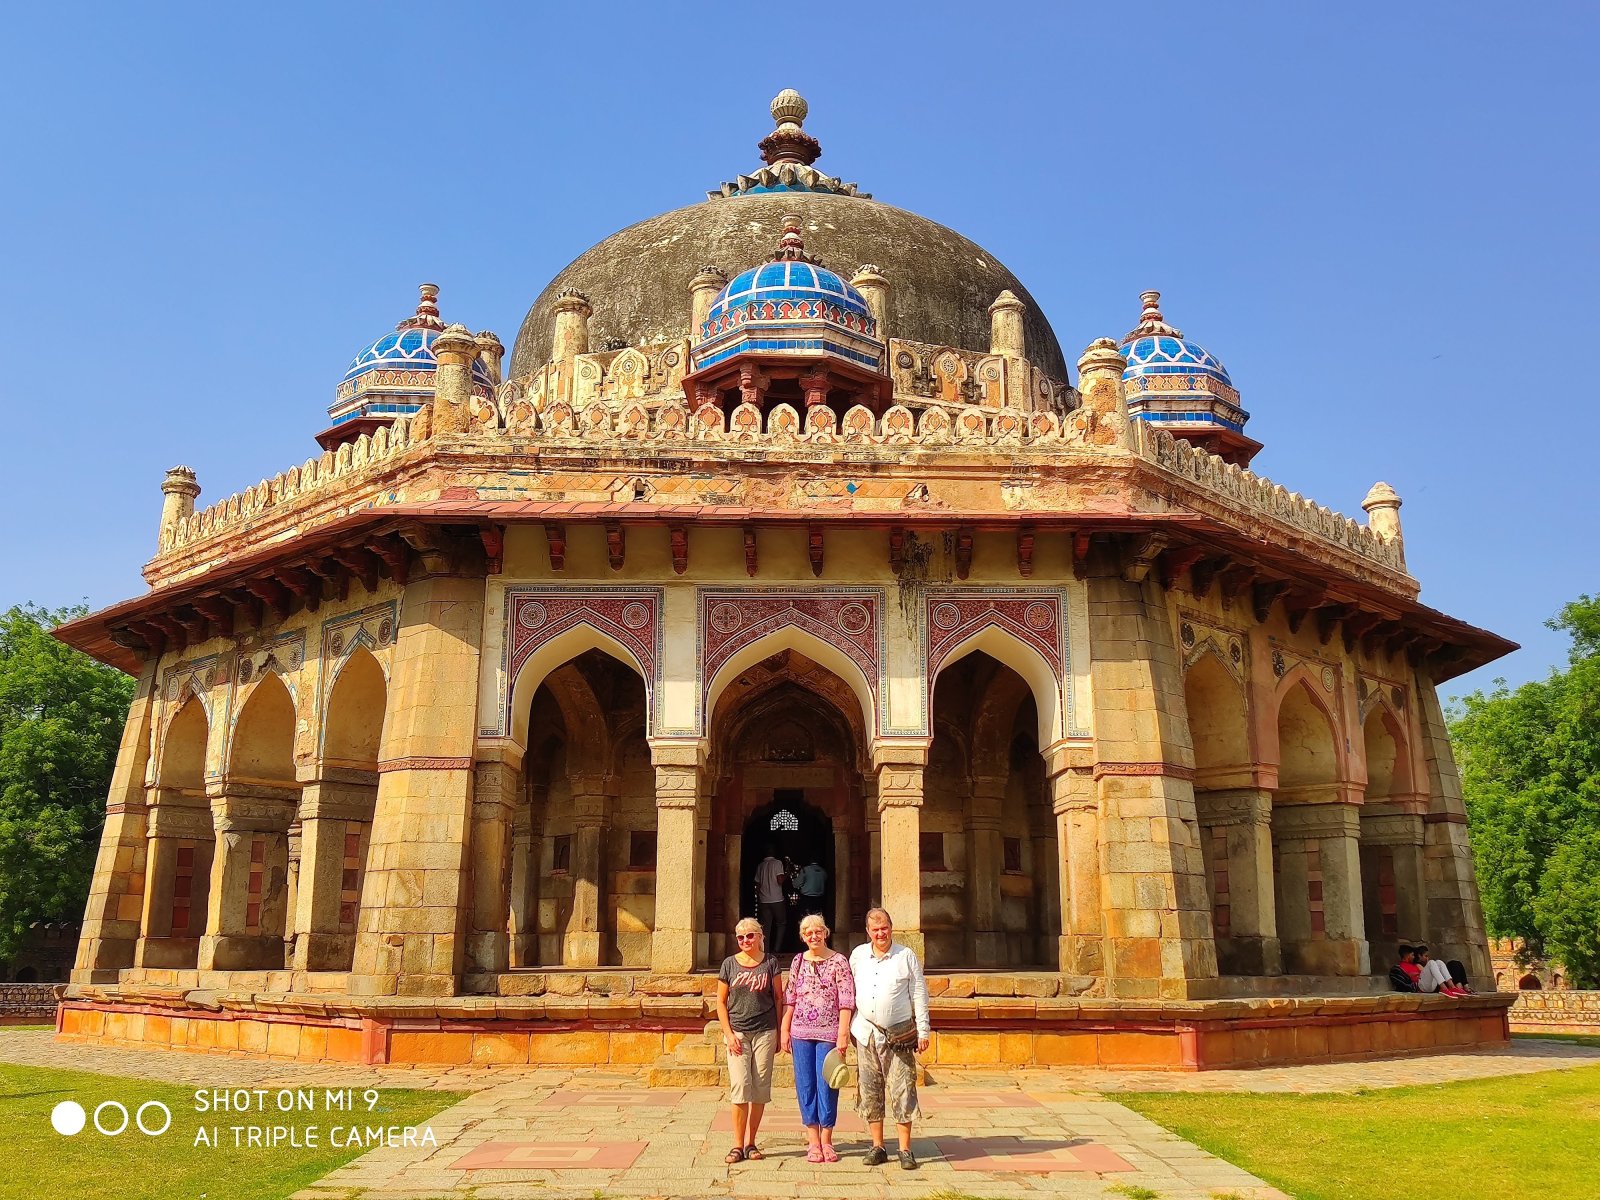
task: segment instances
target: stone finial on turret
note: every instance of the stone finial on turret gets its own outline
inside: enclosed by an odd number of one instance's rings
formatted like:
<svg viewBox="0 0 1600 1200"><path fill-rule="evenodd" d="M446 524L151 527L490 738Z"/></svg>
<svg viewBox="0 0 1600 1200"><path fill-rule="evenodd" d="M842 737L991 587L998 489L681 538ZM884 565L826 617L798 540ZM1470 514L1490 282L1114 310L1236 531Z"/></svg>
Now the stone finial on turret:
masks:
<svg viewBox="0 0 1600 1200"><path fill-rule="evenodd" d="M991 319L991 354L1020 359L1025 357L1026 348L1024 326L1025 304L1009 290L1003 290L988 309Z"/></svg>
<svg viewBox="0 0 1600 1200"><path fill-rule="evenodd" d="M433 347L437 362L431 426L433 432L443 434L466 432L470 425L471 411L470 407L472 383L471 368L479 352L479 345L465 325L453 324L444 329L435 340Z"/></svg>
<svg viewBox="0 0 1600 1200"><path fill-rule="evenodd" d="M163 500L160 524L160 539L163 544L180 522L193 515L196 499L201 493L194 470L187 466L180 465L167 470L161 485Z"/></svg>
<svg viewBox="0 0 1600 1200"><path fill-rule="evenodd" d="M590 350L589 320L593 313L592 305L583 293L569 288L559 294L552 307L555 314L555 322L552 358L556 361L568 361Z"/></svg>
<svg viewBox="0 0 1600 1200"><path fill-rule="evenodd" d="M758 144L765 162L770 165L786 162L800 163L808 166L821 156L820 143L801 128L809 110L807 102L794 89L784 89L771 102L770 111L778 127Z"/></svg>
<svg viewBox="0 0 1600 1200"><path fill-rule="evenodd" d="M876 264L862 264L849 284L860 292L867 303L877 325L877 338L887 342L888 337L886 320L891 284Z"/></svg>
<svg viewBox="0 0 1600 1200"><path fill-rule="evenodd" d="M1088 444L1106 446L1125 442L1129 425L1127 405L1122 377L1128 363L1112 339L1102 337L1092 342L1078 361L1081 418L1083 422L1085 440Z"/></svg>
<svg viewBox="0 0 1600 1200"><path fill-rule="evenodd" d="M1368 514L1368 525L1383 542L1395 545L1399 553L1401 565L1405 566L1403 537L1399 512L1403 502L1395 490L1389 484L1381 481L1373 485L1361 505Z"/></svg>
<svg viewBox="0 0 1600 1200"><path fill-rule="evenodd" d="M402 330L413 328L423 328L435 330L441 330L445 327L436 301L440 290L437 284L425 282L419 285L420 299L414 315L399 323L396 328Z"/></svg>
<svg viewBox="0 0 1600 1200"><path fill-rule="evenodd" d="M502 383L503 375L502 365L505 348L498 336L491 331L484 330L476 334L474 339L478 349L477 359L482 363L495 387Z"/></svg>
<svg viewBox="0 0 1600 1200"><path fill-rule="evenodd" d="M691 341L697 343L702 340L702 328L715 298L728 281L726 273L716 265L704 265L691 280L689 286L691 302Z"/></svg>

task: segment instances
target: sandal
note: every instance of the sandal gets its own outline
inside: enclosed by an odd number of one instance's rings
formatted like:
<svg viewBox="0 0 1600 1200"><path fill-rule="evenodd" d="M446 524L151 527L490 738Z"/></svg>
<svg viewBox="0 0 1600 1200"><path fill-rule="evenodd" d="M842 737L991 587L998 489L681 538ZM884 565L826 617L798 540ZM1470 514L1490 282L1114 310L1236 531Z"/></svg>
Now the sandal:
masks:
<svg viewBox="0 0 1600 1200"><path fill-rule="evenodd" d="M758 1147L753 1144L744 1148L743 1153L746 1160L753 1161L759 1161L764 1159L764 1155Z"/></svg>
<svg viewBox="0 0 1600 1200"><path fill-rule="evenodd" d="M743 1148L735 1146L729 1150L725 1158L725 1165L733 1165L744 1161L746 1156Z"/></svg>
<svg viewBox="0 0 1600 1200"><path fill-rule="evenodd" d="M812 1146L807 1149L806 1158L806 1162L819 1164L826 1161L823 1149L819 1146Z"/></svg>
<svg viewBox="0 0 1600 1200"><path fill-rule="evenodd" d="M822 1146L821 1150L824 1162L829 1163L836 1163L840 1161L840 1156L831 1144Z"/></svg>

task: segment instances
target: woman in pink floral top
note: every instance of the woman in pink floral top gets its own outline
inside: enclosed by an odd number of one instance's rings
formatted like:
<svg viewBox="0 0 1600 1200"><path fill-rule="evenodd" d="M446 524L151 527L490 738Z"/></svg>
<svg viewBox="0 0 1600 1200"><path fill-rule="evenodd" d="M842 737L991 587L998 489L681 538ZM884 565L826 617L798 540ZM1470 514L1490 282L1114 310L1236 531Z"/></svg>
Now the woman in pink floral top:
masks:
<svg viewBox="0 0 1600 1200"><path fill-rule="evenodd" d="M781 1035L781 1050L793 1054L797 1095L808 1138L807 1162L839 1162L831 1141L837 1117L838 1090L828 1086L823 1076L823 1063L829 1051L836 1049L842 1056L848 1044L851 1018L855 1002L853 977L846 957L827 947L830 931L820 914L810 914L801 920L799 932L808 949L794 958L789 973Z"/></svg>

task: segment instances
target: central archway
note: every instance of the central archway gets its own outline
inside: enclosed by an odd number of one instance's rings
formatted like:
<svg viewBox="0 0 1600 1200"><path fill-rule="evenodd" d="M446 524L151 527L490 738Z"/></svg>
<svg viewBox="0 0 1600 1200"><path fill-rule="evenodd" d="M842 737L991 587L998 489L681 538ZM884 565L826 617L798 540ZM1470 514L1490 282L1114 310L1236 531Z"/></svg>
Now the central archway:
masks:
<svg viewBox="0 0 1600 1200"><path fill-rule="evenodd" d="M713 959L733 951L732 928L740 917L756 915L755 870L770 846L798 872L813 857L826 875L820 905L809 906L798 896L799 878L792 874L786 891L797 897L789 905L781 951L785 955L798 951L797 923L808 907L817 907L833 930L832 945L842 951L859 940L873 892L873 860L869 851L868 752L865 717L854 688L832 670L796 649L782 649L727 680L710 720L711 825L708 848L706 919Z"/></svg>

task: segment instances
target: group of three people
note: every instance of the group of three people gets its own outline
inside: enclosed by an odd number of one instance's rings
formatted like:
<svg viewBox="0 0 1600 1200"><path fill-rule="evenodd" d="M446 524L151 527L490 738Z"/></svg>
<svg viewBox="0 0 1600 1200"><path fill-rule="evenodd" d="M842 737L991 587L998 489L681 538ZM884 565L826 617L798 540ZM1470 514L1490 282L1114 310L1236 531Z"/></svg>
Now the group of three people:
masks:
<svg viewBox="0 0 1600 1200"><path fill-rule="evenodd" d="M911 1124L917 1109L915 1054L926 1051L930 1036L928 993L920 960L911 948L894 943L892 922L886 910L874 907L866 916L867 941L847 958L827 945L831 932L820 914L805 915L798 929L807 949L793 958L786 973L777 957L766 952L762 922L746 917L736 927L737 953L724 960L719 974L717 1012L727 1050L735 1143L725 1159L730 1164L765 1157L756 1142L765 1107L771 1101L774 1054L792 1053L797 1098L808 1141L807 1162L839 1162L833 1143L843 1058L852 1038L857 1046L858 1111L869 1127L872 1143L864 1162L876 1166L888 1161L883 1127L887 1113L897 1124L899 1164L910 1171L918 1166L911 1149Z"/></svg>

